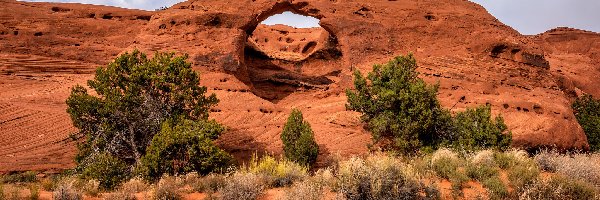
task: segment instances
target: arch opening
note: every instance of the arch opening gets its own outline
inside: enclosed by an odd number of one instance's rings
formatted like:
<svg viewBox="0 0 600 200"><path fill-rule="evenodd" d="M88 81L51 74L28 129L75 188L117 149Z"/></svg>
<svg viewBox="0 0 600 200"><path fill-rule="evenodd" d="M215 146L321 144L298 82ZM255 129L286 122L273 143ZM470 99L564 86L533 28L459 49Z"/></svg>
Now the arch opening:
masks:
<svg viewBox="0 0 600 200"><path fill-rule="evenodd" d="M244 53L244 60L252 86L252 91L255 95L275 103L295 92L301 90L327 90L330 84L334 83L333 78L340 72L336 72L342 67L334 64L330 61L341 59L342 54L336 37L331 32L320 26L320 20L290 8L288 11L284 10L267 17L252 29L248 31Z"/></svg>

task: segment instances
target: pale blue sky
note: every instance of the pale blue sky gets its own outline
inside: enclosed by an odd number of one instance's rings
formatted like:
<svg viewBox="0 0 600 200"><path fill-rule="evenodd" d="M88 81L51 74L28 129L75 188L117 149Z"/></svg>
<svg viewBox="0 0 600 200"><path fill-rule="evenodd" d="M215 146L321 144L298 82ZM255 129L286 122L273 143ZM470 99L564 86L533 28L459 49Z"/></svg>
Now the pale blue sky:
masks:
<svg viewBox="0 0 600 200"><path fill-rule="evenodd" d="M470 0L484 6L494 16L504 23L514 28L523 34L537 34L556 27L564 26L599 32L600 32L600 0ZM102 5L109 5L128 8L151 10L164 6L170 6L183 0L30 0L28 1L61 2L75 2ZM280 16L274 16L265 22L269 24L290 22L285 24L301 27L311 27L317 24L314 19L303 19L295 17L290 13L285 13Z"/></svg>

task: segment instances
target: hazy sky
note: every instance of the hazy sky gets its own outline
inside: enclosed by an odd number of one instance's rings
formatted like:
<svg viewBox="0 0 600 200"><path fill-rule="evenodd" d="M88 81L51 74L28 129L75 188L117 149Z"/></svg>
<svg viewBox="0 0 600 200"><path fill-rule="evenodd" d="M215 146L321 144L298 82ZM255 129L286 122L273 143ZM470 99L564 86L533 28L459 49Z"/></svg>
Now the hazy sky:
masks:
<svg viewBox="0 0 600 200"><path fill-rule="evenodd" d="M523 34L537 34L556 27L564 26L599 32L600 32L600 0L470 0L483 6L494 16L504 23L514 28Z"/></svg>
<svg viewBox="0 0 600 200"><path fill-rule="evenodd" d="M598 32L600 32L600 0L470 0L484 6L494 16L504 23L514 28L523 34L537 34L556 27L565 26ZM45 0L28 0L31 1L74 2L103 5L107 5L148 10L152 10L164 6L170 6L183 0ZM285 23L285 21L293 21L285 24L301 27L311 27L317 24L314 19L306 19L296 18L289 12L279 16L274 16L265 22L269 24L276 23Z"/></svg>

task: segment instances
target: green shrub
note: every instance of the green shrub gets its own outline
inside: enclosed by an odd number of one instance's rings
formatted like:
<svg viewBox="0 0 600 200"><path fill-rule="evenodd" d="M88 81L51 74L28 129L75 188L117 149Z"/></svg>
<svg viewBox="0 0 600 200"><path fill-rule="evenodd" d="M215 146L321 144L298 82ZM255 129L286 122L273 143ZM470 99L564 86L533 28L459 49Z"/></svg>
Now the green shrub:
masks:
<svg viewBox="0 0 600 200"><path fill-rule="evenodd" d="M466 160L459 158L457 154L448 149L442 148L433 153L432 157L430 161L430 168L434 171L437 176L448 180L451 182L452 186L453 195L458 196L462 194L462 189L464 184L470 180L468 176L461 170L459 169L466 161Z"/></svg>
<svg viewBox="0 0 600 200"><path fill-rule="evenodd" d="M107 153L101 153L94 156L93 155L93 159L89 160L89 163L81 163L80 167L83 167L82 176L87 179L95 180L99 180L99 186L105 189L112 189L127 179L131 170L129 166L118 158Z"/></svg>
<svg viewBox="0 0 600 200"><path fill-rule="evenodd" d="M509 197L509 193L506 187L502 182L498 176L494 176L487 179L482 182L483 186L487 189L490 199L506 199Z"/></svg>
<svg viewBox="0 0 600 200"><path fill-rule="evenodd" d="M409 167L398 159L390 156L378 155L373 155L365 159L355 158L340 163L337 176L337 182L334 189L344 197L349 200L368 199L416 199L421 198L423 194L421 193L424 189L416 180L415 175Z"/></svg>
<svg viewBox="0 0 600 200"><path fill-rule="evenodd" d="M470 108L463 112L459 112L454 118L454 129L452 139L446 141L451 141L450 146L458 149L471 151L484 149L495 148L502 150L506 150L510 146L512 139L511 133L507 132L507 128L502 117L498 116L492 120L491 110L491 106L481 106L474 109Z"/></svg>
<svg viewBox="0 0 600 200"><path fill-rule="evenodd" d="M219 102L215 95L205 96L207 88L199 86L199 77L187 61L187 56L175 57L174 53L156 53L152 59L136 50L132 53L125 53L120 56L103 68L97 68L95 78L87 82L88 86L94 91L90 94L84 86L75 86L66 102L71 119L78 132L71 137L79 142L76 160L78 165L92 162L96 153L109 153L132 167L140 162L153 138L161 129L163 122L170 120L178 121L184 119L198 121L207 121L210 108Z"/></svg>
<svg viewBox="0 0 600 200"><path fill-rule="evenodd" d="M285 125L281 134L281 139L283 143L284 154L287 159L300 164L308 166L312 165L316 160L319 152L319 148L314 138L314 134L308 122L304 121L302 113L298 109L293 109Z"/></svg>
<svg viewBox="0 0 600 200"><path fill-rule="evenodd" d="M486 180L490 178L499 176L499 171L496 167L492 166L484 165L471 164L467 165L465 170L468 177L469 177L475 180L482 181Z"/></svg>
<svg viewBox="0 0 600 200"><path fill-rule="evenodd" d="M250 165L247 170L249 172L260 176L267 182L268 186L277 187L288 186L292 184L296 181L302 179L308 175L308 169L294 162L289 161L285 159L276 160L276 159L270 156L264 156L259 159L255 156L254 156L250 163Z"/></svg>
<svg viewBox="0 0 600 200"><path fill-rule="evenodd" d="M511 184L517 193L521 191L539 179L540 171L538 167L534 164L523 162L521 163L517 164L508 170L508 178Z"/></svg>
<svg viewBox="0 0 600 200"><path fill-rule="evenodd" d="M600 151L600 100L596 100L590 95L585 95L576 99L572 106L576 118L583 129L587 137L588 142L592 151Z"/></svg>
<svg viewBox="0 0 600 200"><path fill-rule="evenodd" d="M414 152L424 146L436 146L447 133L450 126L450 113L441 107L436 95L439 85L429 85L418 77L416 60L412 55L396 57L384 65L375 65L372 70L365 79L358 70L354 72L354 81L355 91L348 90L346 93L348 98L347 109L362 113L361 120L367 123L375 142L388 141L391 145L384 146L384 148L399 150L405 152Z"/></svg>
<svg viewBox="0 0 600 200"><path fill-rule="evenodd" d="M445 146L450 146L457 149L470 151L489 148L506 149L511 143L511 133L507 131L507 127L504 123L503 118L499 116L492 119L490 106L484 106L458 113L453 119L449 111L441 107L436 95L439 85L429 85L418 77L416 59L411 55L397 57L383 65L376 65L365 79L358 70L354 74L354 83L355 91L347 90L348 103L346 105L347 109L362 113L361 120L367 123L367 127L372 133L372 137L376 143L381 143L383 148L398 150L408 153L414 152L420 149L426 151L437 149L440 145Z"/></svg>
<svg viewBox="0 0 600 200"><path fill-rule="evenodd" d="M224 187L220 189L221 197L224 200L255 200L259 198L263 194L265 187L262 182L260 177L254 174L250 173L242 173L238 172L233 174L228 177Z"/></svg>
<svg viewBox="0 0 600 200"><path fill-rule="evenodd" d="M457 154L448 149L440 149L433 153L430 163L430 165L433 171L440 177L446 179L451 179L456 172L457 174L459 166L466 161L460 159Z"/></svg>
<svg viewBox="0 0 600 200"><path fill-rule="evenodd" d="M146 155L142 158L141 166L139 168L139 173L148 180L155 180L161 177L163 174L176 175L186 174L192 172L203 174L222 171L231 165L232 157L227 153L216 146L213 142L225 129L214 121L197 121L185 120L179 124L174 124L170 121L165 122L159 134L155 135L150 146L147 151Z"/></svg>
<svg viewBox="0 0 600 200"><path fill-rule="evenodd" d="M493 177L499 177L499 170L495 162L494 157L494 152L489 150L484 150L476 153L470 160L465 167L465 171L468 176L473 179L482 182Z"/></svg>
<svg viewBox="0 0 600 200"><path fill-rule="evenodd" d="M12 173L1 177L1 182L6 183L27 183L36 182L37 180L37 172L31 171L26 171L28 172L16 173Z"/></svg>

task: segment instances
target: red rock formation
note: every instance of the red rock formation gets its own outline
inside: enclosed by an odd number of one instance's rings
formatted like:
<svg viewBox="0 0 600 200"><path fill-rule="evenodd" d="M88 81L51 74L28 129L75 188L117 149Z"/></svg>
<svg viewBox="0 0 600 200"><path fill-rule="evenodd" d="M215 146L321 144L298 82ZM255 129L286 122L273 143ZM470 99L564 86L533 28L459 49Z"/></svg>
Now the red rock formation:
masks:
<svg viewBox="0 0 600 200"><path fill-rule="evenodd" d="M465 0L358 1L354 0L268 0L238 1L234 4L224 0L183 2L163 11L153 12L74 4L30 3L0 0L0 131L0 171L72 167L73 144L65 142L69 133L73 131L64 102L72 85L81 84L92 77L95 66L105 64L119 54L136 48L148 53L156 51L175 51L188 54L195 69L201 73L202 82L222 100L211 116L230 128L217 142L240 159L257 151L281 153L280 131L291 108L299 108L313 127L316 139L322 150L318 162L323 163L333 154L349 155L365 153L371 136L362 127L357 113L345 111L345 89L352 87L351 71L355 70L370 71L373 64L382 63L398 55L414 52L420 66L421 77L432 83L439 82L441 86L439 97L444 106L456 110L487 103L492 105L494 113L502 114L513 133L515 147L554 146L565 149L587 149L586 139L569 106L573 96L582 91L598 95L598 67L597 33L577 31L553 31L536 36L524 36L500 22L478 5ZM277 34L268 34L259 23L268 17L284 10L318 18L328 38L307 34L318 43L311 53L282 57L272 50L276 43L253 45L249 36L268 38ZM303 39L293 35L293 43ZM581 46L586 43L593 43L587 48ZM298 47L309 44L297 43Z"/></svg>

